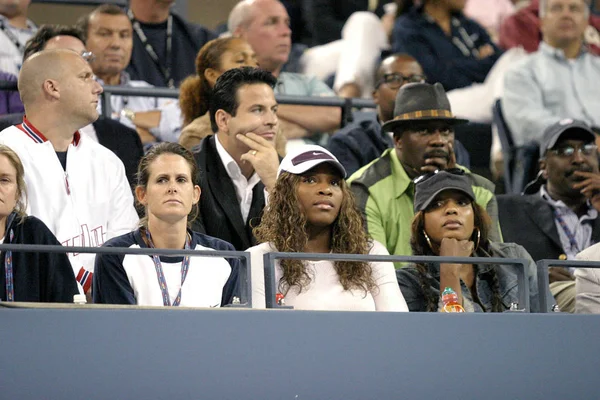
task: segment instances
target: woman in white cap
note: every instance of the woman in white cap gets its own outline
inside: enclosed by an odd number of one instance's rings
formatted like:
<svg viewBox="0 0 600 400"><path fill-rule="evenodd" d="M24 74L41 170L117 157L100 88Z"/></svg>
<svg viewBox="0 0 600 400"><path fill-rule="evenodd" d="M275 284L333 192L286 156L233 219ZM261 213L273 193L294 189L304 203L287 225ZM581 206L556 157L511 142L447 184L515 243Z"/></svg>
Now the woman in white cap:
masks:
<svg viewBox="0 0 600 400"><path fill-rule="evenodd" d="M476 203L470 180L462 169L449 169L427 174L415 179L414 209L416 214L412 223L411 247L414 255L468 257L484 257L528 259L529 263L525 268L526 281L529 287L531 312L539 309L537 276L535 263L523 247L514 243L497 243L489 240L491 220L486 211ZM488 264L458 264L442 263L438 265L431 263L418 263L396 271L399 285L411 311L437 311L441 308L440 294L446 287L450 287L458 294L459 301L466 311L493 312L501 312L510 308L512 303L518 303L517 270L522 266L512 265L495 266Z"/></svg>
<svg viewBox="0 0 600 400"><path fill-rule="evenodd" d="M250 249L252 265L252 288L253 304L255 308L265 308L264 272L263 255L269 252L296 252L387 255L387 250L379 243L368 239L359 213L345 180L346 172L337 159L329 151L319 146L307 145L295 149L283 159L278 170L277 181L269 199L260 224L254 231L256 238L263 243ZM407 306L396 282L393 263L389 262L308 261L284 259L276 261L275 272L278 300L285 299L285 305L300 309L325 310L387 311L408 311Z"/></svg>

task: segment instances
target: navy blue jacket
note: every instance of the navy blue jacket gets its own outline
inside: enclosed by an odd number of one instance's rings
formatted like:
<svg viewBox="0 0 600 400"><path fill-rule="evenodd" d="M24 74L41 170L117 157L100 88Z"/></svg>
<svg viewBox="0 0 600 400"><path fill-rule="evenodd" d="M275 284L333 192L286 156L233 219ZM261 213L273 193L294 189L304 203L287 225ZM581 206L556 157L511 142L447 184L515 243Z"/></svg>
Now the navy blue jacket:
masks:
<svg viewBox="0 0 600 400"><path fill-rule="evenodd" d="M171 59L171 70L176 88L187 77L196 73L195 66L196 55L206 42L215 38L215 34L205 27L185 21L182 17L174 13L170 13L173 17L173 35ZM127 71L133 80L142 80L158 87L166 87L167 83L159 66L155 63L146 50L138 35L134 31L132 54ZM166 36L167 22L157 24L148 24L140 23L149 43L153 46L161 61L165 66L166 48Z"/></svg>
<svg viewBox="0 0 600 400"><path fill-rule="evenodd" d="M392 36L392 48L393 52L407 53L416 58L422 67L430 83L441 82L446 91L467 86L473 83L483 82L492 67L501 54L501 50L494 44L485 29L477 23L461 14L457 14L453 17L460 23L472 41L475 49L487 44L493 46L495 54L480 60L472 55L466 56L452 40L461 37L458 27L452 26L452 38L447 36L436 23L423 13L421 6L401 16L396 20Z"/></svg>

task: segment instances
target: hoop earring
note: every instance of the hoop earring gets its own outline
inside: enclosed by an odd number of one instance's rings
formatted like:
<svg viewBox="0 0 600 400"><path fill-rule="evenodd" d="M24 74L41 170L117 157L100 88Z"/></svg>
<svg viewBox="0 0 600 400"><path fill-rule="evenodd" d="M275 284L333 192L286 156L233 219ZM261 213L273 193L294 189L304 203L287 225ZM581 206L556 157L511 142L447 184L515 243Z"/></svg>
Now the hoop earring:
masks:
<svg viewBox="0 0 600 400"><path fill-rule="evenodd" d="M473 252L474 254L477 250L479 246L481 237L481 232L479 228L475 228L477 229L477 239L476 244L474 248Z"/></svg>
<svg viewBox="0 0 600 400"><path fill-rule="evenodd" d="M435 253L435 252L432 245L431 241L425 230L423 230L423 234L431 250L431 251Z"/></svg>

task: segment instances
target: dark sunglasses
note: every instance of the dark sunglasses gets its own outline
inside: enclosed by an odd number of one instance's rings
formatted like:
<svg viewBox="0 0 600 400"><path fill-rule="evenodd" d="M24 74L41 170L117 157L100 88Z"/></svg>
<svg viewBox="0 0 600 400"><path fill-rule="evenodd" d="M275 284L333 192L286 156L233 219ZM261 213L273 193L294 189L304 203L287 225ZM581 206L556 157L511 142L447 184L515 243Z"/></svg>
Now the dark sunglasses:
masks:
<svg viewBox="0 0 600 400"><path fill-rule="evenodd" d="M376 85L376 90L380 85L385 83L392 89L398 89L405 83L420 83L425 82L425 75L415 74L409 76L405 76L395 73L390 74L386 74L380 79Z"/></svg>
<svg viewBox="0 0 600 400"><path fill-rule="evenodd" d="M580 147L572 146L571 145L563 146L553 149L547 151L560 157L566 157L564 158L570 157L574 155L576 151L579 151L582 155L589 156L596 154L598 148L596 144L592 143L588 143Z"/></svg>
<svg viewBox="0 0 600 400"><path fill-rule="evenodd" d="M449 169L442 170L438 170L431 172L427 173L415 178L413 181L414 185L419 184L426 181L438 173L442 171L446 172L451 174L460 176L465 175L465 171L463 169L457 168L451 168Z"/></svg>

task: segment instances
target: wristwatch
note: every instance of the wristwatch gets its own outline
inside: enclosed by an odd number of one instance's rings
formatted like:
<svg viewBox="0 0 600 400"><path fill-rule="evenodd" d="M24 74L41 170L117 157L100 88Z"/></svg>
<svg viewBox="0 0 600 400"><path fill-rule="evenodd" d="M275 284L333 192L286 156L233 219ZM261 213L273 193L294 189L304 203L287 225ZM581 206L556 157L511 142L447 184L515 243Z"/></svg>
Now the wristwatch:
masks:
<svg viewBox="0 0 600 400"><path fill-rule="evenodd" d="M135 113L133 110L126 108L125 108L121 110L121 116L126 118L133 122L135 121Z"/></svg>

